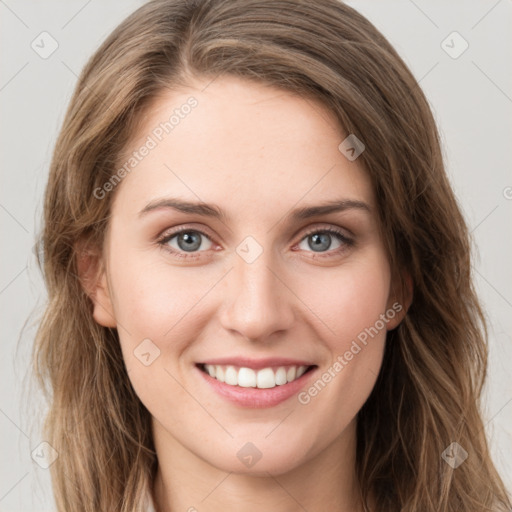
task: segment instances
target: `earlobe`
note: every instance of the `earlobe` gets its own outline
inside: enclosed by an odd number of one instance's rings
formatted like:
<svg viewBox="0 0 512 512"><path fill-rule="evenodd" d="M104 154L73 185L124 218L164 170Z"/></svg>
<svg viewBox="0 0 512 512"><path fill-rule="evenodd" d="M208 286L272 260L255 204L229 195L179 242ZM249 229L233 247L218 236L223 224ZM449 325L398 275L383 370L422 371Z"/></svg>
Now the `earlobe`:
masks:
<svg viewBox="0 0 512 512"><path fill-rule="evenodd" d="M106 277L105 271L101 269L101 274L98 280L98 283L93 297L91 297L93 304L93 317L97 323L105 327L110 327L114 328L117 327L109 289Z"/></svg>
<svg viewBox="0 0 512 512"><path fill-rule="evenodd" d="M107 327L117 327L105 270L102 258L98 251L86 247L85 243L79 243L77 247L76 253L78 274L81 286L87 295L91 300L93 305L93 319L100 325Z"/></svg>
<svg viewBox="0 0 512 512"><path fill-rule="evenodd" d="M402 322L412 302L413 296L413 283L412 278L409 273L405 273L404 278L404 286L401 287L400 293L390 293L390 298L387 305L389 314L389 320L387 324L387 330L394 330Z"/></svg>

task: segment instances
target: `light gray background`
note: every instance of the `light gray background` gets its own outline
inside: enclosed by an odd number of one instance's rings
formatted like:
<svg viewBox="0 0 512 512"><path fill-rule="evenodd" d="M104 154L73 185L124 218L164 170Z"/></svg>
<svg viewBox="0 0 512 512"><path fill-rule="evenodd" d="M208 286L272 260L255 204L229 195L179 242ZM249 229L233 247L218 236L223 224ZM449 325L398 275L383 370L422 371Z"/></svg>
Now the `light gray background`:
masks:
<svg viewBox="0 0 512 512"><path fill-rule="evenodd" d="M43 193L53 146L78 74L88 58L112 29L126 16L142 4L141 0L117 2L100 0L44 1L0 0L1 48L0 83L2 182L0 197L0 215L2 242L0 276L1 346L0 371L2 382L0 397L0 512L54 510L48 470L40 468L31 458L31 453L42 440L37 430L31 430L31 421L42 414L41 397L26 391L25 377L35 328L30 323L22 328L29 315L36 320L44 303L45 293L32 251L34 235L40 226ZM485 422L495 461L510 489L512 480L512 269L511 264L512 164L512 0L445 1L419 0L374 1L350 0L350 4L369 18L388 38L409 65L427 95L441 130L449 175L465 212L475 240L474 265L477 289L486 309L490 325L490 366L485 398ZM446 53L440 43L456 30L470 45L456 60ZM30 47L44 30L58 42L58 49L45 60ZM447 42L455 51L460 48L460 42L450 37Z"/></svg>

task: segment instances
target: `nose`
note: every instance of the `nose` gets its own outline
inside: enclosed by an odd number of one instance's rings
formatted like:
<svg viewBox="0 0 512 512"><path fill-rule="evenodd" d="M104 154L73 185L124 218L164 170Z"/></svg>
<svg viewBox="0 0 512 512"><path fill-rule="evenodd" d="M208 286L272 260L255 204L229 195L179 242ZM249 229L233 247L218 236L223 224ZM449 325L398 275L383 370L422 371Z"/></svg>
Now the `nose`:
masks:
<svg viewBox="0 0 512 512"><path fill-rule="evenodd" d="M234 267L225 280L223 304L221 308L220 320L222 325L226 330L235 331L251 341L265 342L271 338L275 341L272 334L289 329L295 321L294 308L294 296L291 285L287 283L289 279L273 258L270 250L266 250L254 261L249 263L237 254L234 255Z"/></svg>

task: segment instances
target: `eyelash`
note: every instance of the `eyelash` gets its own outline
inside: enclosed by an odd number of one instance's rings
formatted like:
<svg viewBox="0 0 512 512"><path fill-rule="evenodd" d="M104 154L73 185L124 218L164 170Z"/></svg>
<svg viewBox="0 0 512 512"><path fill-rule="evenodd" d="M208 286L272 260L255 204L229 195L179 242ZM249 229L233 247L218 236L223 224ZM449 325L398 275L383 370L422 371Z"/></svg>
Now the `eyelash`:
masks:
<svg viewBox="0 0 512 512"><path fill-rule="evenodd" d="M315 253L315 258L332 257L341 253L354 245L354 241L346 236L342 231L331 227L325 228L316 228L306 232L299 242L300 243L309 236L320 233L324 234L327 233L335 236L343 245L337 249L329 251L325 253ZM199 230L185 227L173 232L165 234L157 240L158 245L172 254L177 257L185 259L196 259L199 254L204 251L192 253L186 253L177 251L167 245L169 241L181 233L190 232L197 233L211 241L212 241L211 237Z"/></svg>

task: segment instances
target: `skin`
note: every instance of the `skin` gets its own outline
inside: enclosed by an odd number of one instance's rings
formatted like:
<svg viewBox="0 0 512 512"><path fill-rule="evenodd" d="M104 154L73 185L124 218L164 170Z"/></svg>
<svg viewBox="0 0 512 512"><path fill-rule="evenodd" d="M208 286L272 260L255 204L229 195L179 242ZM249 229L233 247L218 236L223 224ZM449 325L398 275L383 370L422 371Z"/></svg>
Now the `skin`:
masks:
<svg viewBox="0 0 512 512"><path fill-rule="evenodd" d="M256 409L237 406L215 393L198 374L194 364L216 356L293 357L310 361L319 367L305 386L306 391L348 349L359 334L378 320L399 298L393 294L390 267L378 228L371 182L357 159L351 163L337 148L346 136L328 110L316 101L234 77L226 77L210 83L197 81L188 90L167 91L152 104L128 147L128 153L140 147L155 128L192 95L199 103L117 186L104 248L90 295L94 303L94 318L101 326L117 327L124 359L134 390L153 417L153 432L159 467L153 492L158 511L228 511L361 511L355 474L356 416L372 390L381 366L387 330L395 328L404 316L405 306L308 404L301 404L295 396L272 408ZM217 204L227 215L223 220L161 208L139 215L149 202L168 197ZM320 215L300 221L291 221L286 217L292 209L338 199L360 200L370 207ZM181 226L206 233L200 248L191 253L179 248L177 236L166 245L192 257L183 260L157 244L158 236ZM332 246L315 251L311 235L329 227L338 228L354 241L351 246L327 234ZM250 265L236 253L237 246L251 235L264 252ZM133 355L138 345L148 337L161 353L148 367ZM245 467L236 454L249 441L261 451L261 459L251 467Z"/></svg>

